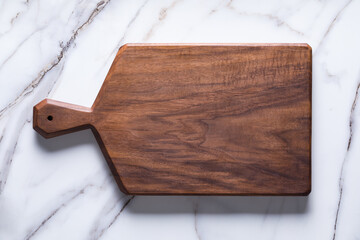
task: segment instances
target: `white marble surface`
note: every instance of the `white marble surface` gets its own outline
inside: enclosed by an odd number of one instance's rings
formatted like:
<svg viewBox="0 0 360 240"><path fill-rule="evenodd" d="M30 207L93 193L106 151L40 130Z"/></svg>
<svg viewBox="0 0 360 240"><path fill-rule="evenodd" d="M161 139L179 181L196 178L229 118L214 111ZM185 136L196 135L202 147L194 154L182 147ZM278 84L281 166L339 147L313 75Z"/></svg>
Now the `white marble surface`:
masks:
<svg viewBox="0 0 360 240"><path fill-rule="evenodd" d="M206 239L360 239L360 118L360 105L357 94L360 80L360 0L340 1L297 0L291 1L224 1L216 0L204 1L179 0L149 1L137 0L133 1L65 0L57 1L35 0L0 0L0 239ZM91 132L85 131L46 140L39 136L32 128L32 106L46 97L86 106L91 106L118 48L126 42L236 42L307 42L313 47L313 136L312 140L313 178L312 192L309 197L135 197L123 195L118 189Z"/></svg>

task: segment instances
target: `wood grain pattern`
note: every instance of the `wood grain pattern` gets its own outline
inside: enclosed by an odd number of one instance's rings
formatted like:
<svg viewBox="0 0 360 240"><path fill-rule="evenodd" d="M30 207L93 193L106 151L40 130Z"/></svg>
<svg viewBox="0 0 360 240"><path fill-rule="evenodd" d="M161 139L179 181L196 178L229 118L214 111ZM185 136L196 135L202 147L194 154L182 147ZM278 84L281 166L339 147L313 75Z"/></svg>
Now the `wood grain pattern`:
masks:
<svg viewBox="0 0 360 240"><path fill-rule="evenodd" d="M139 44L127 44L120 49L92 108L86 108L50 100L45 100L34 107L34 129L46 138L87 128L91 128L99 144L121 190L128 194L166 194L175 195L182 194L211 195L307 195L311 188L311 98L312 58L311 48L306 44Z"/></svg>

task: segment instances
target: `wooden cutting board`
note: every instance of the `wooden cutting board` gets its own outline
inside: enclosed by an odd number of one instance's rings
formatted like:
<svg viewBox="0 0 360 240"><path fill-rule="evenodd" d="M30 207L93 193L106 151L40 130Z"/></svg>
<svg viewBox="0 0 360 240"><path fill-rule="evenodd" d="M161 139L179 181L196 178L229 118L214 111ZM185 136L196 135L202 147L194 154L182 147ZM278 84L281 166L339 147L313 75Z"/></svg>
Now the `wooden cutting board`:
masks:
<svg viewBox="0 0 360 240"><path fill-rule="evenodd" d="M306 44L127 44L120 48L92 108L87 108L48 99L44 100L34 107L34 129L47 138L88 128L92 129L120 189L126 194L170 195L308 195L311 188L311 100L312 54L311 48Z"/></svg>

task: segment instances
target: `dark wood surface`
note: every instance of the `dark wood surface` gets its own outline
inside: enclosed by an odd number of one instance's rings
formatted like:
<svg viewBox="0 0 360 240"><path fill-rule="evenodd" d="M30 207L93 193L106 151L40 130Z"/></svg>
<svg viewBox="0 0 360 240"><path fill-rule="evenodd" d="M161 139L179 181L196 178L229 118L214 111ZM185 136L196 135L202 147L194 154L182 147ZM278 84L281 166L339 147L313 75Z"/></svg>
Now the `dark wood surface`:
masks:
<svg viewBox="0 0 360 240"><path fill-rule="evenodd" d="M312 54L311 48L306 44L139 44L127 44L120 49L92 108L87 108L46 99L34 107L34 129L45 137L51 137L87 128L92 129L120 189L127 194L162 194L249 195L307 195L311 188L311 100Z"/></svg>

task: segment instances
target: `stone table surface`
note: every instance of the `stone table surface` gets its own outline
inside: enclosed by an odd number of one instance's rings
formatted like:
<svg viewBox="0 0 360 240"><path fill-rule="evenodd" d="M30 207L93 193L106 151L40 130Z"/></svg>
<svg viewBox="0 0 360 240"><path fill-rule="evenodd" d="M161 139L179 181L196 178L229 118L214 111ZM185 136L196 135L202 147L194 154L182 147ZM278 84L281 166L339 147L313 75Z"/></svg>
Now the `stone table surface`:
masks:
<svg viewBox="0 0 360 240"><path fill-rule="evenodd" d="M166 239L270 239L338 239L351 240L360 239L360 126L360 104L358 98L360 78L360 1L310 0L273 1L167 0L156 1L80 0L47 1L43 0L0 0L0 239L154 239L159 240ZM32 129L32 107L46 97L88 107L92 105L118 49L124 43L180 43L307 43L313 48L313 97L312 168L312 193L307 197L270 197L126 196L119 191L91 131L87 130L46 140Z"/></svg>

